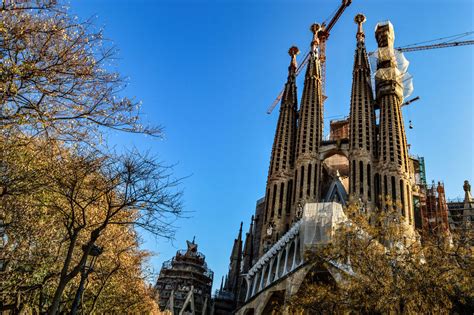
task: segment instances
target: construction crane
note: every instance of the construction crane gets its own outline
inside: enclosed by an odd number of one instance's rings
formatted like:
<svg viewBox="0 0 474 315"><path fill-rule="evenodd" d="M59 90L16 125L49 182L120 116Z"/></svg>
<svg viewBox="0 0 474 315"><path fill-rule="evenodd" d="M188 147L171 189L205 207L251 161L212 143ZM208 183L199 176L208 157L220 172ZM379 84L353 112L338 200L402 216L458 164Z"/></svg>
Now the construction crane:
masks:
<svg viewBox="0 0 474 315"><path fill-rule="evenodd" d="M410 104L420 99L420 97L418 96L415 97L401 104L402 107ZM413 129L413 124L412 120L409 120L409 129Z"/></svg>
<svg viewBox="0 0 474 315"><path fill-rule="evenodd" d="M410 52L424 50L436 49L443 48L461 46L472 45L474 44L474 40L466 40L468 41L449 42L441 43L426 45L409 45L404 47L394 48L400 52ZM401 104L402 107L410 104L414 102L419 100L421 98L418 96L416 97L411 99ZM414 129L412 120L409 120L409 129ZM474 33L472 32L468 32L467 35Z"/></svg>
<svg viewBox="0 0 474 315"><path fill-rule="evenodd" d="M322 86L323 94L325 96L326 71L326 42L329 38L330 32L342 14L345 10L352 2L352 0L342 0L341 4L332 17L327 18L326 21L330 19L327 26L325 22L322 23L321 28L318 33L319 45L319 57L321 65ZM267 110L267 114L270 114L280 101L283 95L284 90L283 88L274 101ZM309 59L310 53L308 52L301 63L298 67L296 71L296 77L303 70L307 63Z"/></svg>
<svg viewBox="0 0 474 315"><path fill-rule="evenodd" d="M472 45L474 44L474 40L466 40L468 41L449 42L441 43L426 45L410 45L402 47L394 48L397 50L404 53L406 52L410 52L424 50L436 49L443 48L461 46ZM410 104L414 102L419 100L421 98L418 96L411 99L401 104L402 107ZM414 128L412 120L409 120L409 130ZM469 32L464 35L469 35L474 32Z"/></svg>
<svg viewBox="0 0 474 315"><path fill-rule="evenodd" d="M318 32L319 46L319 57L321 65L322 79L322 85L323 95L325 95L326 71L326 42L329 38L330 32L344 11L352 2L352 0L342 0L342 3L336 12L327 25L323 22L321 26L321 30Z"/></svg>
<svg viewBox="0 0 474 315"><path fill-rule="evenodd" d="M401 106L405 106L411 104L411 103L416 101L420 99L420 97L418 96L415 97L401 104Z"/></svg>
<svg viewBox="0 0 474 315"><path fill-rule="evenodd" d="M403 53L423 50L427 50L443 48L452 47L471 45L473 45L474 44L474 40L467 40L465 41L449 42L441 43L426 45L409 45L402 47L394 48L398 51ZM410 104L415 101L419 100L421 98L418 96L404 103L400 106L405 106ZM474 32L467 32L469 33L464 33L467 35L474 33ZM369 54L373 54L375 52L373 52Z"/></svg>
<svg viewBox="0 0 474 315"><path fill-rule="evenodd" d="M401 52L409 52L422 50L426 50L451 47L459 46L472 45L474 44L474 40L468 40L466 41L451 42L445 43L441 43L428 45L424 45L408 47L404 47L394 48L397 50Z"/></svg>
<svg viewBox="0 0 474 315"><path fill-rule="evenodd" d="M400 52L411 52L416 51L436 49L461 46L474 45L474 40L464 40L466 41L445 42L426 45L422 45L416 44L400 47L394 48ZM323 41L320 39L322 50L324 54L324 61L325 61L325 41L329 35L329 32L346 7L352 2L350 1L343 1L343 5L339 8L326 29L323 31L328 34L322 34ZM281 99L283 93L283 89L275 100L270 106L267 111L267 114L271 114L271 113ZM305 55L302 63L297 67L296 76L300 73L306 65L308 61L309 57L309 53ZM449 37L441 38L432 41L442 40L453 37L465 36L473 34L474 32L471 31L466 33L454 35ZM324 69L323 76L323 90L325 86L325 62L323 62L321 64L322 69ZM405 103L401 106L408 105L408 104ZM369 55L374 53L372 51Z"/></svg>

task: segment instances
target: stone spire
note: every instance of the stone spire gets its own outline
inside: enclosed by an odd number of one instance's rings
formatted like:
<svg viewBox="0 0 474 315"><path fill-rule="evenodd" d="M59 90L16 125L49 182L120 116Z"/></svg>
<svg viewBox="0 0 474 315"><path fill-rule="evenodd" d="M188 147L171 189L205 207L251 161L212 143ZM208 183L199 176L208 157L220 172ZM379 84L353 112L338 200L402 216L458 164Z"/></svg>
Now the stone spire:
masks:
<svg viewBox="0 0 474 315"><path fill-rule="evenodd" d="M250 225L249 232L246 233L246 235L243 252L242 272L245 273L250 269L252 263L253 257L253 241L254 237L253 235L254 227L253 229L254 216L252 216Z"/></svg>
<svg viewBox="0 0 474 315"><path fill-rule="evenodd" d="M440 182L438 182L437 188L438 198L437 219L436 224L437 222L439 232L448 233L449 233L448 212L448 208L445 194L444 185Z"/></svg>
<svg viewBox="0 0 474 315"><path fill-rule="evenodd" d="M366 20L365 16L361 14L357 14L354 19L355 23L358 24L357 39L357 45L354 58L352 87L350 109L350 147L349 152L350 184L350 195L360 200L369 205L373 204L374 196L374 191L373 174L375 174L373 162L375 158L376 142L375 128L376 124L375 118L374 99L372 91L370 67L366 50L365 41L365 36L362 25Z"/></svg>
<svg viewBox="0 0 474 315"><path fill-rule="evenodd" d="M299 116L295 170L295 184L296 188L293 197L294 205L308 201L317 201L319 197L320 170L321 166L318 156L318 151L322 140L323 120L323 101L322 82L321 67L317 49L319 44L317 34L320 29L320 24L314 24L310 27L313 34L313 39L311 43L311 50L305 76L304 85Z"/></svg>
<svg viewBox="0 0 474 315"><path fill-rule="evenodd" d="M296 77L296 70L297 68L296 57L300 50L294 46L289 49L289 54L291 57L291 62L288 69L288 77L282 97L278 122L273 145L271 159L270 163L269 178L280 175L290 170L294 162L294 146L296 134L296 122L297 100Z"/></svg>
<svg viewBox="0 0 474 315"><path fill-rule="evenodd" d="M471 186L468 180L465 180L464 182L463 189L465 193L465 197L464 200L465 204L470 204L474 202L474 200L471 194Z"/></svg>
<svg viewBox="0 0 474 315"><path fill-rule="evenodd" d="M409 172L407 144L406 135L401 110L401 105L403 101L403 85L400 71L397 68L394 49L394 33L392 24L388 22L377 24L375 33L378 45L378 53L377 70L375 75L376 89L376 99L380 109L380 139L378 145L379 162L381 194L383 196L381 204L383 208L387 206L387 200L392 200L395 208L395 203L399 203L401 207L401 211L409 224L414 224L413 216L412 195Z"/></svg>
<svg viewBox="0 0 474 315"><path fill-rule="evenodd" d="M267 181L263 227L263 234L270 226L275 233L268 235L265 241L262 233L262 242L273 243L277 234L281 235L284 233L291 209L291 192L293 188L293 181L292 177L295 153L297 120L297 102L296 71L297 67L296 60L296 56L299 52L298 48L294 46L289 49L289 53L291 60L288 70L288 77L282 98L277 126L272 151L270 165ZM264 246L260 246L260 254L264 250Z"/></svg>
<svg viewBox="0 0 474 315"><path fill-rule="evenodd" d="M472 197L471 190L471 186L468 180L465 180L464 183L463 188L465 193L463 209L463 221L472 223L472 219L474 216L474 198Z"/></svg>
<svg viewBox="0 0 474 315"><path fill-rule="evenodd" d="M240 268L242 256L242 230L243 222L241 222L239 232L237 237L234 241L234 243L231 254L230 260L228 277L226 282L225 289L226 291L236 293L237 286L237 282L240 275Z"/></svg>
<svg viewBox="0 0 474 315"><path fill-rule="evenodd" d="M234 241L234 245L232 250L231 259L231 260L235 260L239 258L241 256L242 252L242 232L243 222L241 222L239 232L237 237Z"/></svg>

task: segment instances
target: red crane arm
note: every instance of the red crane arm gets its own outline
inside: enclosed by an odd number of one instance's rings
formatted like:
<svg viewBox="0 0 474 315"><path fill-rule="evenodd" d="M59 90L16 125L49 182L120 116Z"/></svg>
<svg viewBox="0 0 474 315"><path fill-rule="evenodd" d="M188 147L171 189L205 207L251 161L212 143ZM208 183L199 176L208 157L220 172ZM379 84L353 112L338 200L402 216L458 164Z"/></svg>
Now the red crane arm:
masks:
<svg viewBox="0 0 474 315"><path fill-rule="evenodd" d="M329 35L330 30L331 30L342 14L347 7L351 4L352 0L342 0L342 4L341 5L333 17L327 25L324 31Z"/></svg>
<svg viewBox="0 0 474 315"><path fill-rule="evenodd" d="M322 82L323 94L325 94L326 68L326 56L325 51L326 41L329 36L329 32L333 27L336 23L344 11L352 2L352 0L342 0L341 4L334 15L331 19L327 26L323 23L323 27L318 33L318 37L320 41L319 54L321 64L322 78ZM274 101L267 110L267 114L270 114L280 101L283 94L283 89ZM308 53L304 58L303 62L299 66L296 71L296 75L298 75L308 62L310 53Z"/></svg>

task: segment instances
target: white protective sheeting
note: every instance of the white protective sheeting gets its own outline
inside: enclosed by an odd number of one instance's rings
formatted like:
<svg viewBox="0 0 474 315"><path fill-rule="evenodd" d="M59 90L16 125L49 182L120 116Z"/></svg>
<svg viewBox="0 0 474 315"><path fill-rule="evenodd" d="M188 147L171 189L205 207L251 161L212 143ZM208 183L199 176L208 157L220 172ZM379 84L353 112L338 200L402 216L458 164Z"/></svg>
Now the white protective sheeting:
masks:
<svg viewBox="0 0 474 315"><path fill-rule="evenodd" d="M341 203L331 202L326 203L307 203L304 208L304 212L302 220L302 225L300 229L300 238L305 248L320 244L324 244L330 241L338 225L348 220L343 210Z"/></svg>
<svg viewBox="0 0 474 315"><path fill-rule="evenodd" d="M409 64L409 61L405 58L404 54L393 47L393 42L395 38L393 26L388 20L377 24L375 30L380 25L389 25L388 39L389 46L379 48L373 52L369 53L369 57L371 68L377 71L373 71L372 85L375 89L375 80L389 80L396 81L403 89L403 98L406 99L412 94L414 89L413 84L413 77L407 72ZM397 66L395 70L388 68L377 69L377 65L379 61L387 61L390 60Z"/></svg>

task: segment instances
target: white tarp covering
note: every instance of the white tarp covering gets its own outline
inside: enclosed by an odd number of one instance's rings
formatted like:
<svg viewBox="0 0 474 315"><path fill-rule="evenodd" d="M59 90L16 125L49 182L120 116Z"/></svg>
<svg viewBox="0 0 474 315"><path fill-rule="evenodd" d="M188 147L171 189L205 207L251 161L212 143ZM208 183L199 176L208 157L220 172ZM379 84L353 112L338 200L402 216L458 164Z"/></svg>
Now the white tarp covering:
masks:
<svg viewBox="0 0 474 315"><path fill-rule="evenodd" d="M304 247L310 247L314 245L327 243L331 238L339 223L345 222L347 218L343 211L341 203L331 202L326 203L307 203L304 208L304 212L302 220L302 225L300 229L300 235Z"/></svg>
<svg viewBox="0 0 474 315"><path fill-rule="evenodd" d="M373 52L369 53L369 57L371 68L373 71L372 85L375 89L375 79L384 80L393 80L398 82L403 88L403 98L406 99L413 93L413 77L407 72L409 64L409 61L405 58L404 54L393 47L393 41L395 37L393 27L389 21L377 23L376 30L379 25L389 25L388 41L389 45L386 47L379 48ZM385 68L377 70L377 63L380 61L386 61L391 59L396 65L395 72L393 69Z"/></svg>
<svg viewBox="0 0 474 315"><path fill-rule="evenodd" d="M285 246L298 235L303 246L301 248L303 254L305 250L310 248L315 245L327 243L331 238L337 227L340 223L348 221L343 211L343 207L340 203L332 202L327 202L323 203L306 203L303 210L303 217L291 227L289 231L282 236L252 267L248 272L248 276L253 276L259 272L268 262L280 252L284 250Z"/></svg>

